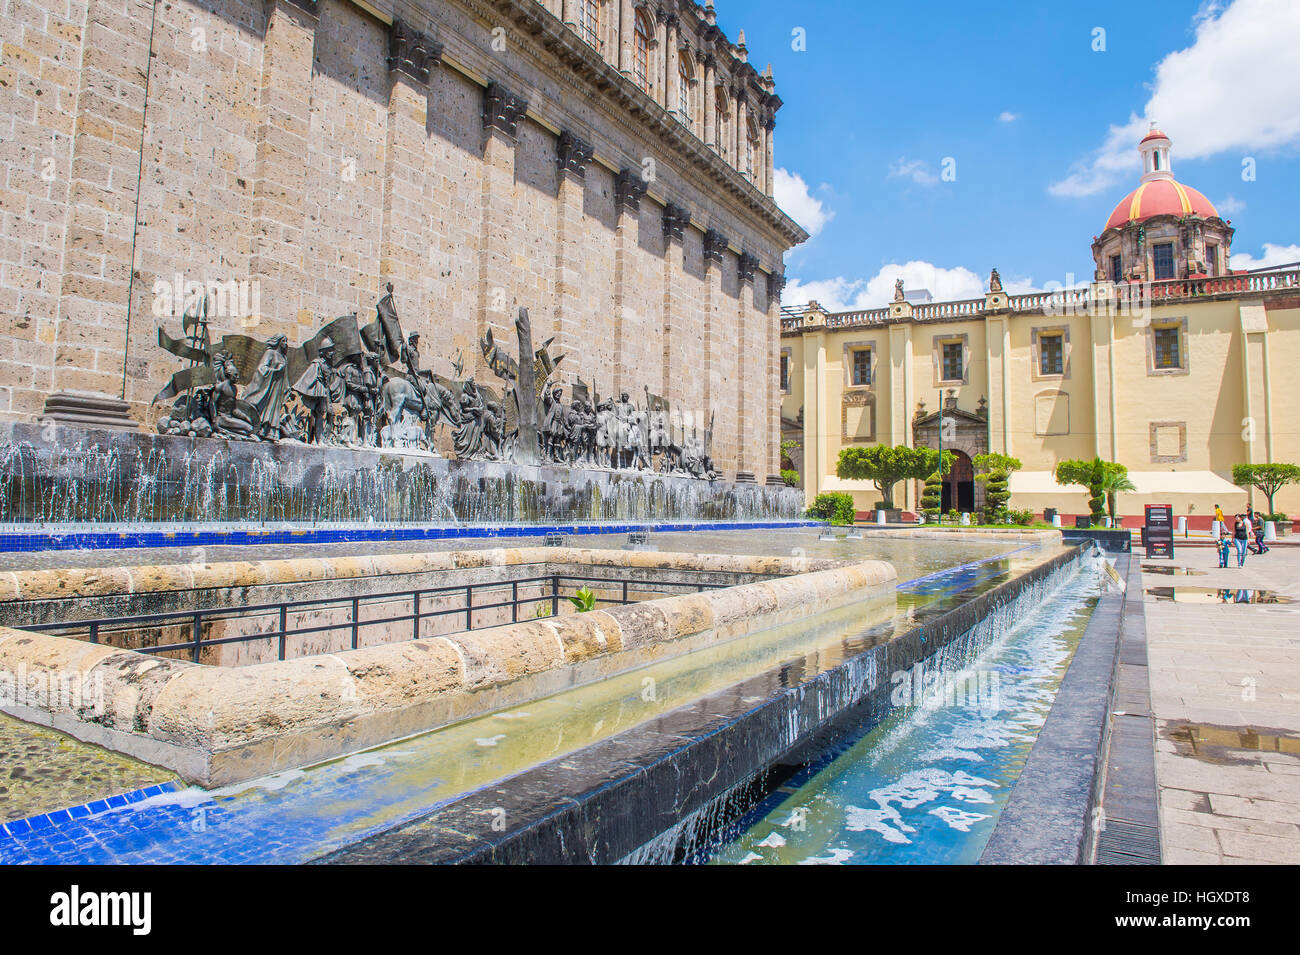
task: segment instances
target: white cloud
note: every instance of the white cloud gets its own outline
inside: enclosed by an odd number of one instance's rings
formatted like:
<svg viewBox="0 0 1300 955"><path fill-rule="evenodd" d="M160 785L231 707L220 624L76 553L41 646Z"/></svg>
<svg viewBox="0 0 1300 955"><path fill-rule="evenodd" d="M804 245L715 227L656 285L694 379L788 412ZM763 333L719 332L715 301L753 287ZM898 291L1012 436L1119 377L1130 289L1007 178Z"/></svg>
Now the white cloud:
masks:
<svg viewBox="0 0 1300 955"><path fill-rule="evenodd" d="M1263 254L1258 257L1233 249L1230 258L1231 268L1249 270L1272 267L1300 262L1300 245L1282 245L1266 242L1263 247Z"/></svg>
<svg viewBox="0 0 1300 955"><path fill-rule="evenodd" d="M879 308L893 300L895 279L903 277L905 290L929 289L935 302L977 298L984 296L986 279L963 267L948 269L924 261L914 260L903 264L892 263L881 268L875 276L865 280L840 277L804 282L793 278L782 293L782 305L800 306L814 299L827 311L842 311ZM1032 289L1027 278L1013 283L1004 279L1004 288L1013 294Z"/></svg>
<svg viewBox="0 0 1300 955"><path fill-rule="evenodd" d="M1019 118L1020 114L1015 113L1008 111L1004 111L998 116L998 120L1003 123L1011 123L1015 121Z"/></svg>
<svg viewBox="0 0 1300 955"><path fill-rule="evenodd" d="M1229 195L1214 203L1216 209L1221 216L1234 215L1243 211L1246 207L1246 203L1232 195Z"/></svg>
<svg viewBox="0 0 1300 955"><path fill-rule="evenodd" d="M821 201L811 196L806 183L799 174L793 174L782 168L775 168L774 173L773 190L776 203L807 231L810 236L816 236L833 217L835 212L826 209Z"/></svg>
<svg viewBox="0 0 1300 955"><path fill-rule="evenodd" d="M930 171L928 164L923 160L907 160L901 156L897 161L891 164L889 172L889 178L905 178L921 185L933 185L939 181L938 177Z"/></svg>
<svg viewBox="0 0 1300 955"><path fill-rule="evenodd" d="M1048 188L1053 195L1071 197L1093 195L1141 172L1137 145L1153 119L1175 142L1175 158L1204 158L1236 150L1246 154L1300 143L1300 112L1294 105L1300 98L1300 70L1294 67L1294 41L1300 30L1300 4L1292 0L1237 0L1225 9L1212 2L1197 12L1195 41L1185 49L1168 54L1156 67L1152 91L1141 115L1133 112L1124 125L1111 125L1102 145L1094 154L1073 166L1068 175Z"/></svg>

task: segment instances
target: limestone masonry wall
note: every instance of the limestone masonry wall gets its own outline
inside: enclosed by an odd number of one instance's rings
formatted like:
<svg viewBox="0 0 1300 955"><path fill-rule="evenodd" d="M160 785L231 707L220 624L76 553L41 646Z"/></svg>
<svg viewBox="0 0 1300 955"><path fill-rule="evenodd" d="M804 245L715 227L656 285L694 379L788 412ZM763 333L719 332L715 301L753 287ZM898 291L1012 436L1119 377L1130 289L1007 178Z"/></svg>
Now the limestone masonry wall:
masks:
<svg viewBox="0 0 1300 955"><path fill-rule="evenodd" d="M212 330L302 341L326 321L354 310L366 321L390 280L404 328L421 334L422 363L447 376L458 351L478 380L494 383L476 343L488 329L512 345L515 307L528 306L541 340L555 334L564 385L578 378L609 392L663 392L683 411L718 414L713 458L723 470L777 473L775 357L783 252L807 236L774 205L761 155L752 174L731 166L701 123L688 127L665 108L663 83L644 91L632 79L616 30L598 54L543 5L522 0L382 0L361 6L348 0L218 0L213 4L133 0L12 0L0 74L0 418L33 422L56 391L125 398L131 417L149 427L160 412L148 403L179 363L155 342L159 323L178 335L182 281L224 283ZM722 51L715 82L745 92L761 148L770 149L770 120L780 102L738 49L699 21L688 42ZM527 104L523 112L487 98L490 82ZM707 258L702 239L707 229L725 237L721 255ZM691 219L679 235L664 227L669 205ZM394 38L416 34L428 55L399 49ZM591 152L561 154L564 133L579 139ZM703 14L682 3L682 31ZM617 184L625 170L645 196ZM740 276L743 256L757 263L752 276Z"/></svg>

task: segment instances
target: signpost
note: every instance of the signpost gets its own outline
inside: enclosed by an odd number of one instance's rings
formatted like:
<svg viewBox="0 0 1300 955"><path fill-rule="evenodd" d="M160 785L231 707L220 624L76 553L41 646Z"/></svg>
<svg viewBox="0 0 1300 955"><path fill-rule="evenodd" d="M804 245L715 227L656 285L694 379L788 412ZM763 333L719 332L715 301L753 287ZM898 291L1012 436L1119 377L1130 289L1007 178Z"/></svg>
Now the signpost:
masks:
<svg viewBox="0 0 1300 955"><path fill-rule="evenodd" d="M1173 535L1174 522L1172 505L1145 505L1144 538L1147 558L1158 557L1166 557L1172 560L1174 556Z"/></svg>

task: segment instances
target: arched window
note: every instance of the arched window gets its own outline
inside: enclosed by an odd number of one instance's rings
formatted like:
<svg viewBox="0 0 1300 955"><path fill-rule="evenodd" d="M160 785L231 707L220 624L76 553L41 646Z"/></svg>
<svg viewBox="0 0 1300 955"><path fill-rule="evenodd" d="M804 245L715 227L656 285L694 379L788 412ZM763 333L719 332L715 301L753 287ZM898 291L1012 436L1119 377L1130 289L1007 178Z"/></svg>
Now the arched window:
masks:
<svg viewBox="0 0 1300 955"><path fill-rule="evenodd" d="M646 92L650 92L650 54L653 35L653 27L649 17L643 10L637 12L635 19L635 39L634 70L636 83Z"/></svg>
<svg viewBox="0 0 1300 955"><path fill-rule="evenodd" d="M677 109L679 120L689 128L692 124L691 97L691 89L693 72L688 58L683 54L679 54L678 98Z"/></svg>
<svg viewBox="0 0 1300 955"><path fill-rule="evenodd" d="M719 154L725 158L728 153L727 146L728 138L726 134L727 126L727 95L724 87L718 86L715 90L715 130L716 144Z"/></svg>
<svg viewBox="0 0 1300 955"><path fill-rule="evenodd" d="M601 49L599 22L600 4L599 0L578 0L578 31L583 40L596 49Z"/></svg>
<svg viewBox="0 0 1300 955"><path fill-rule="evenodd" d="M760 142L757 124L750 119L746 133L746 151L744 172L751 181L756 181L755 166L755 159L760 150Z"/></svg>

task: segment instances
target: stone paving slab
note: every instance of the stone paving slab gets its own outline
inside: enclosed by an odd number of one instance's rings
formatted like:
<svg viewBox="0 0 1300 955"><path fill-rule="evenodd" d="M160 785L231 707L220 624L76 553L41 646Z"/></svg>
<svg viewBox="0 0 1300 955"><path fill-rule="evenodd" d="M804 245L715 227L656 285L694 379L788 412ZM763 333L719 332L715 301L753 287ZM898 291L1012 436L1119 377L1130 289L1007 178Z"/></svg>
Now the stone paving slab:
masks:
<svg viewBox="0 0 1300 955"><path fill-rule="evenodd" d="M1274 548L1265 555L1248 555L1245 568L1217 568L1217 554L1205 548L1179 551L1173 564L1203 572L1195 576L1143 573L1143 586L1267 590L1296 603L1182 603L1144 593L1150 662L1151 699L1157 725L1156 770L1160 793L1160 820L1167 864L1300 864L1300 554L1289 548Z"/></svg>

